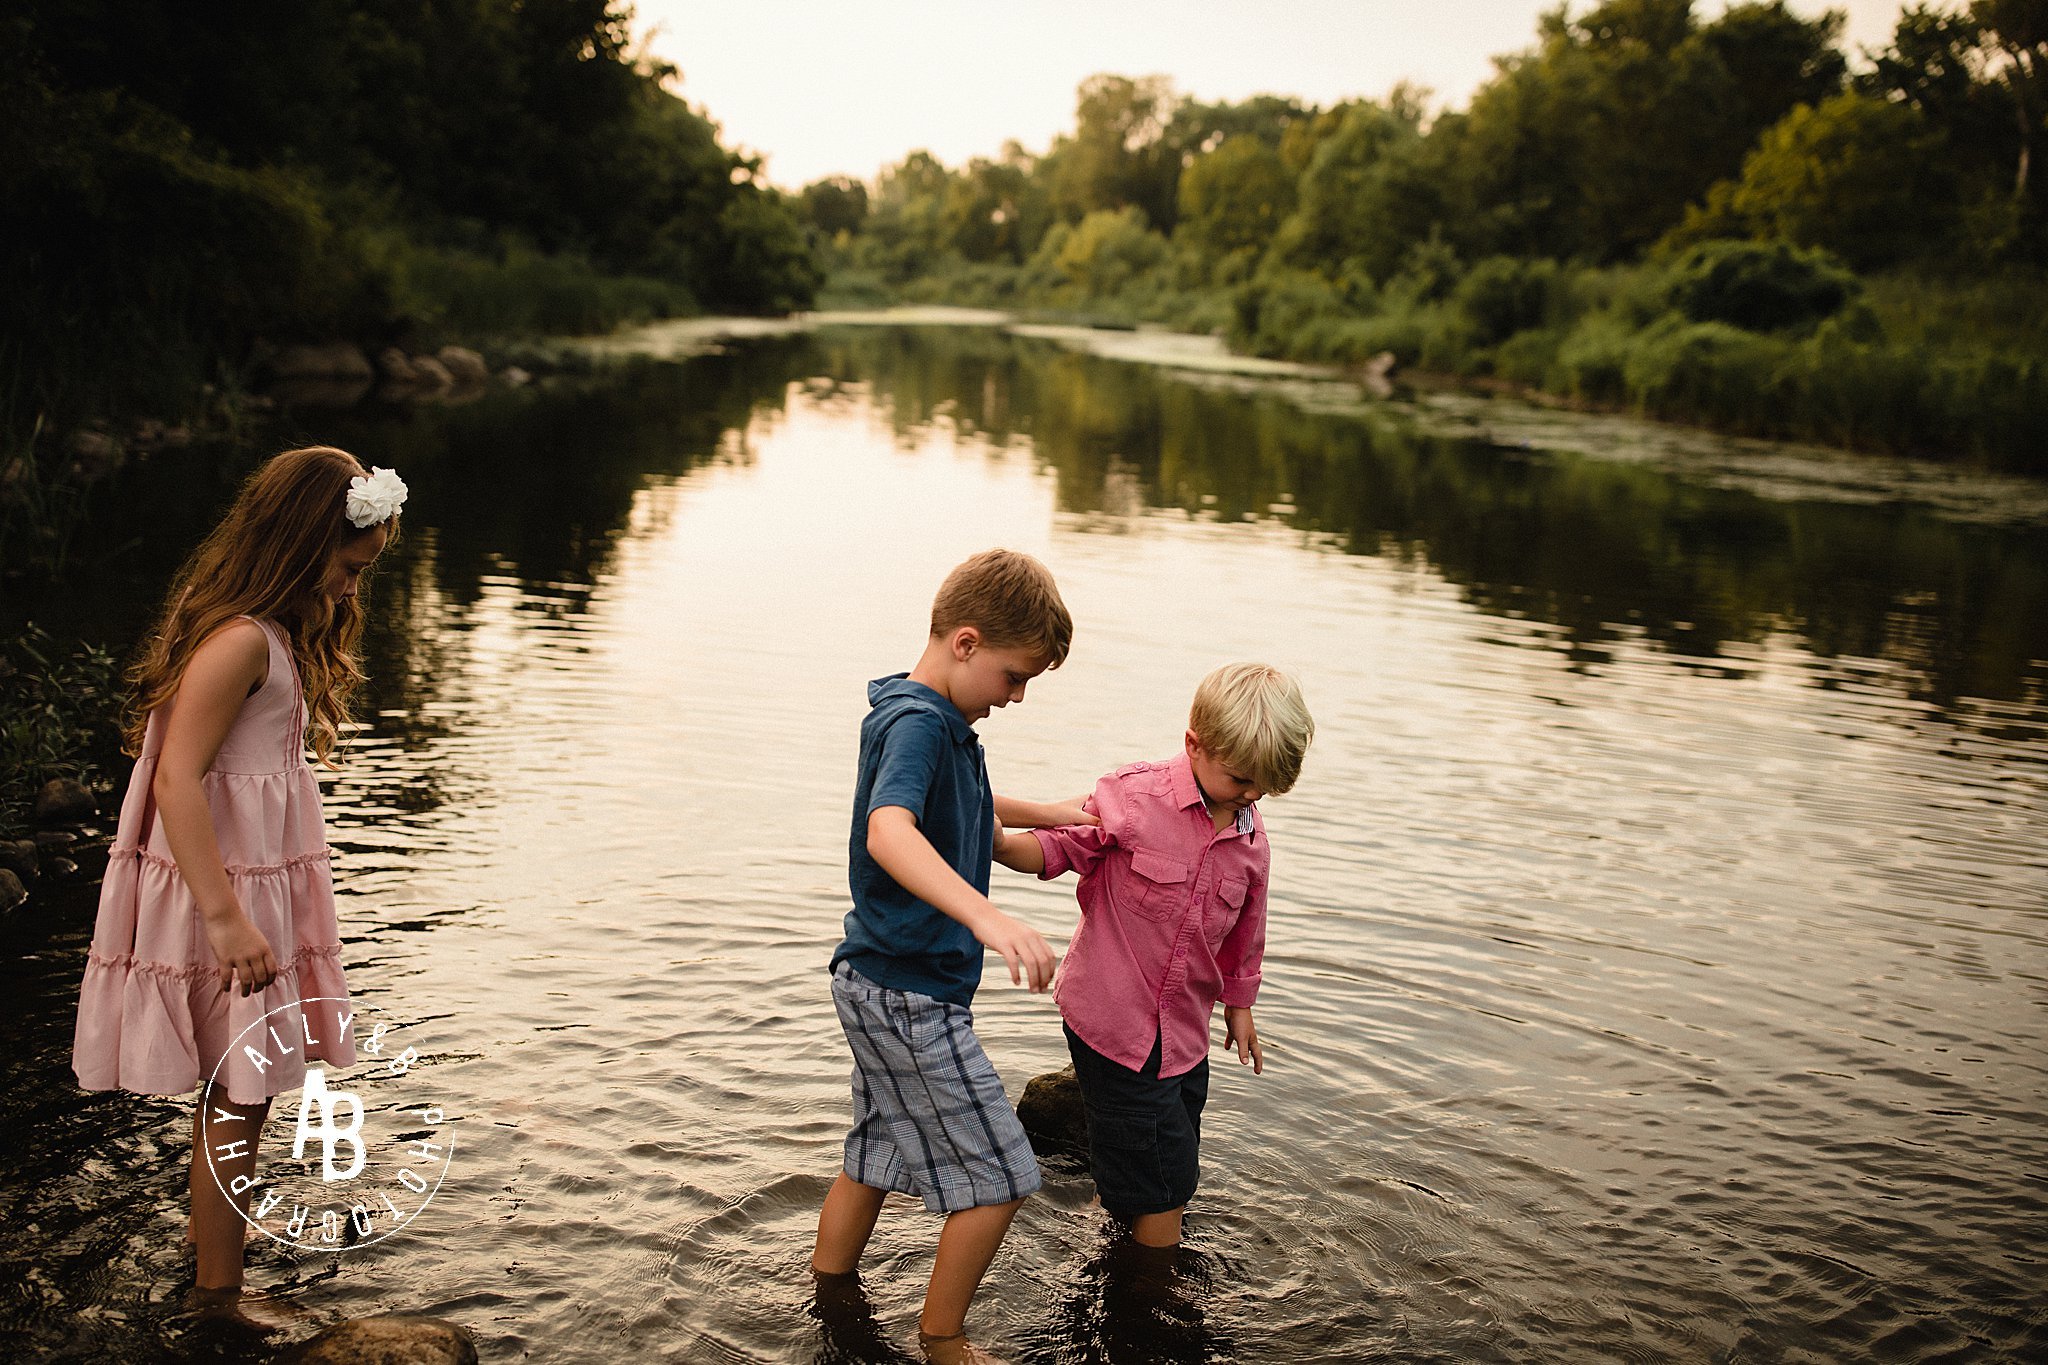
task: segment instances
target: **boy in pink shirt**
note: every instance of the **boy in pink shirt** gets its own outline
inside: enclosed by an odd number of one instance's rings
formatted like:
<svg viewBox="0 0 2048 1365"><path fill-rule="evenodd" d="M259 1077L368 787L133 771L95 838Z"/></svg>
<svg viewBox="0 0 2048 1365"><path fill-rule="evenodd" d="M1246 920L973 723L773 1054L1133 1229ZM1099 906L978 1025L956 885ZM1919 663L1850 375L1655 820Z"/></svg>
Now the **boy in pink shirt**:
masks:
<svg viewBox="0 0 2048 1365"><path fill-rule="evenodd" d="M1270 857L1257 800L1295 785L1314 726L1295 681L1265 664L1235 664L1208 674L1196 691L1182 754L1166 762L1132 764L1100 779L1090 802L1101 824L1005 833L994 854L1003 865L1049 878L1077 870L1081 918L1054 984L1087 1114L1091 1167L1103 1207L1147 1247L1177 1246L1184 1210L1198 1182L1200 1117L1208 1092L1209 1017L1217 1001L1225 1005L1226 1043L1259 1074L1264 1066L1251 1011L1261 981Z"/></svg>

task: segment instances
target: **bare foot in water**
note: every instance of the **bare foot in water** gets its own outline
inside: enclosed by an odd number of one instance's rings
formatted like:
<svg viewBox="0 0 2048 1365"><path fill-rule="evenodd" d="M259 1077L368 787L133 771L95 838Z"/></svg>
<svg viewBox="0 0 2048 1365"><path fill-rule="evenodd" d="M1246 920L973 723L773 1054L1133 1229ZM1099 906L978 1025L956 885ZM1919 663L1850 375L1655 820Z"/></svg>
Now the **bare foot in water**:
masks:
<svg viewBox="0 0 2048 1365"><path fill-rule="evenodd" d="M203 1320L265 1335L291 1330L312 1321L311 1315L286 1299L239 1287L211 1288L194 1287L188 1301L196 1316Z"/></svg>
<svg viewBox="0 0 2048 1365"><path fill-rule="evenodd" d="M933 1365L1006 1365L1002 1360L970 1342L964 1330L939 1337L919 1331L919 1344L923 1359Z"/></svg>

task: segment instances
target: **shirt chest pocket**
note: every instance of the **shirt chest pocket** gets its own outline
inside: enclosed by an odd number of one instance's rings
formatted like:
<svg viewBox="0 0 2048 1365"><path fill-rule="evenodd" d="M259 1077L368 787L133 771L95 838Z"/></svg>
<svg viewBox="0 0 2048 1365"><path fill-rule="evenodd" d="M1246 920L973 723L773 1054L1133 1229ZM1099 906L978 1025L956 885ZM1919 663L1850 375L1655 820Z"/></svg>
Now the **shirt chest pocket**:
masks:
<svg viewBox="0 0 2048 1365"><path fill-rule="evenodd" d="M1212 949L1218 948L1241 916L1249 890L1249 881L1242 877L1225 876L1219 880L1215 889L1206 899L1204 930Z"/></svg>
<svg viewBox="0 0 2048 1365"><path fill-rule="evenodd" d="M1133 849L1120 898L1122 905L1145 918L1156 921L1166 921L1174 918L1185 904L1189 869L1185 862L1144 849Z"/></svg>

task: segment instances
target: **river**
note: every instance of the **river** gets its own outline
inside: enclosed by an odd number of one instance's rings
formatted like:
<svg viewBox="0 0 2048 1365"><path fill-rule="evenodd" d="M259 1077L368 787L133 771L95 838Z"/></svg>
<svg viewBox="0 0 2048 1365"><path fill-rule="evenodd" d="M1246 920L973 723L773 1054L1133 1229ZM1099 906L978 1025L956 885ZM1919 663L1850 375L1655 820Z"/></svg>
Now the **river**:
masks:
<svg viewBox="0 0 2048 1365"><path fill-rule="evenodd" d="M320 1322L384 1311L433 1312L469 1326L488 1361L905 1359L936 1227L892 1203L867 1265L872 1319L817 1312L806 1257L848 1113L847 1064L823 972L845 906L844 843L865 681L915 661L931 592L953 562L1002 543L1050 564L1078 623L1071 660L980 726L999 792L1072 796L1117 764L1175 753L1194 681L1222 661L1265 658L1299 674L1319 728L1298 789L1264 804L1275 854L1259 1077L1218 1055L1184 1278L1165 1299L1131 1280L1079 1171L1057 1166L1018 1218L973 1315L987 1344L1020 1361L2025 1360L2048 1355L2040 1247L2048 1190L2048 522L2041 488L1426 392L1381 402L1313 374L1244 374L984 327L826 326L715 340L448 409L280 416L266 446L329 439L411 484L403 534L371 578L365 728L327 788L349 978L358 1000L434 1031L431 1078L459 1134L445 1186L402 1235L340 1256L256 1246L250 1276ZM208 1347L178 1311L187 1104L76 1092L67 1048L92 906L78 893L3 924L15 1021L5 1058L0 1337L14 1354L119 1362ZM64 595L36 604L47 624L126 645L162 582L257 452L165 452L104 488ZM998 962L976 999L976 1027L1012 1092L1066 1059L1052 1002L1011 987ZM1072 887L995 872L995 899L1063 944L1075 916Z"/></svg>

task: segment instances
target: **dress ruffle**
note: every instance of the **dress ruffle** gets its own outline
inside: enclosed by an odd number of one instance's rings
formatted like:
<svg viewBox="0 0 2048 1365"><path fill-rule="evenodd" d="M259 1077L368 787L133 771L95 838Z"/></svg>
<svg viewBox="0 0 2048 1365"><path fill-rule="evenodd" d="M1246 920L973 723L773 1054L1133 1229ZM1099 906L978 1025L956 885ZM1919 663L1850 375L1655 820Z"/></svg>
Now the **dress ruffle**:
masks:
<svg viewBox="0 0 2048 1365"><path fill-rule="evenodd" d="M261 992L223 991L201 914L172 856L151 798L162 715L154 715L127 791L102 888L98 918L82 982L73 1066L82 1087L161 1095L185 1093L217 1072L231 1101L251 1104L302 1085L309 1060L345 1067L355 1061L332 880L318 785L299 748L304 720L289 654L267 624L271 655L267 681L248 700L202 784L224 868L241 909L268 942L280 972ZM247 1038L241 1036L272 1010L283 1011Z"/></svg>

